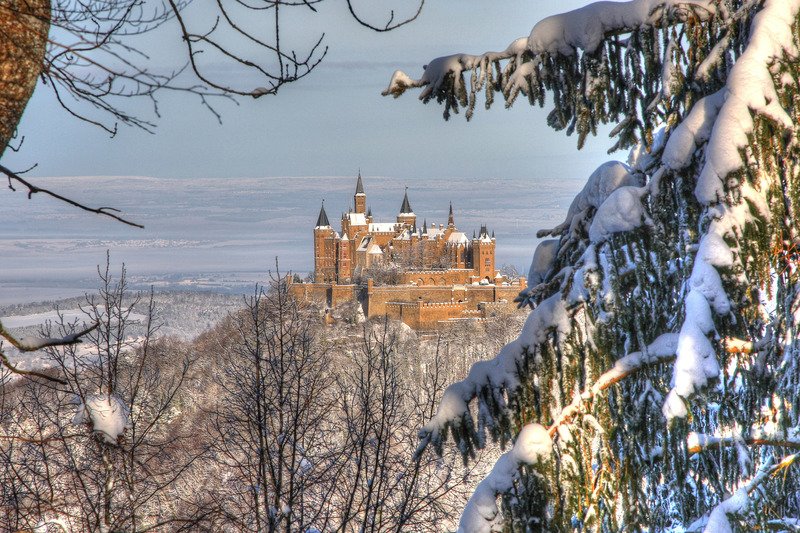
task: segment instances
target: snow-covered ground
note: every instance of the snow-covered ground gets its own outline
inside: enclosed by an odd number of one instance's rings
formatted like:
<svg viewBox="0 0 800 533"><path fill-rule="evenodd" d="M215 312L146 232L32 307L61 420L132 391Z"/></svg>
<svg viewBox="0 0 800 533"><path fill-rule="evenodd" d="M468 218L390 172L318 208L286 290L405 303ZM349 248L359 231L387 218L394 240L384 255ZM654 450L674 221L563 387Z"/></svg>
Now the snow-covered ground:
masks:
<svg viewBox="0 0 800 533"><path fill-rule="evenodd" d="M281 270L304 274L312 268L312 229L323 197L332 223L338 226L338 215L352 204L356 176L337 177L196 179L168 179L141 177L97 177L33 178L34 182L93 206L113 206L122 210L123 215L146 226L141 230L81 211L40 195L28 201L22 192L0 191L4 208L0 212L0 305L49 300L80 295L97 285L96 265L105 263L106 250L110 251L113 271L125 262L133 288L189 291L206 290L236 294L249 292L254 283L266 280L278 257ZM559 223L575 193L582 187L586 177L578 175L525 180L460 178L430 179L363 176L368 202L378 221L393 221L402 200L404 187L408 185L410 202L421 221L446 224L449 201L453 202L457 226L469 234L484 223L498 235L497 264L511 264L526 273L536 239L535 230Z"/></svg>
<svg viewBox="0 0 800 533"><path fill-rule="evenodd" d="M243 296L208 292L156 292L154 296L156 311L155 323L159 326L157 335L167 335L186 340L192 339L215 324L229 313L241 308L243 304ZM0 306L0 320L16 337L39 336L41 328L47 323L57 324L61 314L65 322L81 324L88 323L87 315L80 308L86 304L85 296L44 302ZM52 365L43 351L21 353L5 343L4 349L12 363L24 370L40 370L48 368ZM130 338L134 339L144 334L148 301L146 293L139 300L130 313L128 333Z"/></svg>

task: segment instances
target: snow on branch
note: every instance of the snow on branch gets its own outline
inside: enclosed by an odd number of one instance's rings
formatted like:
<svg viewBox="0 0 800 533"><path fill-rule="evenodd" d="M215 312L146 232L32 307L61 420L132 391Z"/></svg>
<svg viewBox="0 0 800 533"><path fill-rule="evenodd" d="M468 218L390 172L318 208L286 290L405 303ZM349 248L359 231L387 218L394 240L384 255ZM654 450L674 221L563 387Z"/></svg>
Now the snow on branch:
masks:
<svg viewBox="0 0 800 533"><path fill-rule="evenodd" d="M548 429L548 433L553 437L557 434L558 427L569 422L574 417L581 412L585 405L600 393L647 366L672 361L675 357L678 340L678 334L667 333L660 336L651 343L644 352L633 352L617 360L612 368L605 372L586 390L575 397L570 405L566 406Z"/></svg>
<svg viewBox="0 0 800 533"><path fill-rule="evenodd" d="M432 97L445 104L445 118L449 118L450 111L458 112L459 105L466 108L467 119L471 118L475 105L477 92L486 89L486 108L492 104L494 91L502 92L507 106L512 104L520 92L527 94L530 100L543 104L542 86L557 93L571 91L565 86L558 87L563 75L571 75L573 69L548 66L548 61L577 60L579 52L592 56L604 44L631 32L649 28L661 28L692 20L707 20L715 16L727 17L727 13L714 0L632 0L625 2L596 2L572 11L546 18L535 25L529 36L516 39L505 50L475 55L460 53L433 59L425 68L418 80L399 70L395 72L383 94L398 97L410 88L423 88L419 98L427 103ZM596 84L589 75L589 81L576 78L568 83L576 88L571 96L577 99L584 98L604 84L599 79ZM575 109L558 109L556 115L565 112L565 117L553 117L555 127L569 127L563 120L577 120ZM612 103L611 115L630 115L633 102L627 101L622 107ZM575 107L581 104L574 102L557 103L556 107ZM592 128L577 125L582 139ZM472 71L470 86L466 85L463 75ZM617 80L621 91L625 82ZM609 95L617 90L609 89ZM633 127L632 122L624 127Z"/></svg>
<svg viewBox="0 0 800 533"><path fill-rule="evenodd" d="M749 136L753 131L753 114L761 115L783 130L789 132L794 129L793 120L781 105L771 70L774 64L786 58L793 59L798 57L792 30L800 5L798 1L768 0L755 16L750 29L751 36L745 51L735 62L728 78L722 95L715 95L715 105L719 105L717 113L710 113L703 107L693 107L688 120L694 121L693 115L701 115L707 119L696 121L703 124L703 131L711 130L705 153L706 157L694 192L698 200L705 205L716 204L725 198L724 183L727 176L745 166L739 151L749 145Z"/></svg>
<svg viewBox="0 0 800 533"><path fill-rule="evenodd" d="M547 445L552 448L552 439L557 437L559 427L569 423L577 416L584 412L586 405L602 392L649 366L670 362L675 358L680 335L668 333L658 337L642 352L633 352L617 360L614 366L599 376L590 387L574 397L573 401L562 410L550 426L546 428L538 424L530 424L523 427L511 450L500 457L490 473L478 486L463 512L459 531L490 531L499 519L496 501L498 496L510 490L521 466L527 464L534 464L535 460L522 461L519 457L522 449L532 446L531 442L535 442L538 450L545 450ZM736 444L737 437L716 437L691 433L687 440L687 451L691 454L699 453L707 449ZM777 439L765 436L738 440L748 445L800 448L800 438L790 437ZM749 352L752 348L752 343L736 339L726 339L726 346L730 346L733 351ZM542 451L535 459L549 455Z"/></svg>
<svg viewBox="0 0 800 533"><path fill-rule="evenodd" d="M549 428L536 424L528 424L524 426L515 440L513 448L501 456L485 479L479 484L462 513L459 530L465 532L489 532L500 520L496 501L498 496L508 492L512 488L521 466L534 464L538 461L549 457L552 446L552 439L556 437L559 427L570 422L574 417L581 413L586 404L603 391L647 366L670 361L674 358L678 339L677 334L664 334L651 343L644 352L633 352L618 360L612 368L605 372L586 390L575 397L571 404L564 408Z"/></svg>
<svg viewBox="0 0 800 533"><path fill-rule="evenodd" d="M4 338L14 347L18 350L24 352L34 351L49 347L76 344L81 342L81 338L98 327L98 322L81 330L62 337L54 337L32 338L31 337L17 338L8 331L0 321L0 337ZM10 372L20 375L40 378L55 382L60 384L65 385L66 381L44 373L30 370L23 370L12 364L5 353L0 348L0 361Z"/></svg>
<svg viewBox="0 0 800 533"><path fill-rule="evenodd" d="M489 474L478 485L469 500L461 516L458 533L487 533L495 531L494 527L500 519L499 511L497 505L497 495L508 492L513 486L514 481L517 477L519 468L524 465L534 465L541 461L548 461L552 453L552 442L545 428L538 424L528 424L522 428L515 442L514 447L499 458Z"/></svg>
<svg viewBox="0 0 800 533"><path fill-rule="evenodd" d="M756 491L762 484L783 470L793 465L797 460L800 454L796 453L783 458L779 463L775 464L773 458L769 458L752 478L747 483L728 498L722 501L712 510L710 514L699 519L688 527L686 531L702 531L706 533L718 533L733 532L729 519L729 515L740 515L747 511L753 500L758 498Z"/></svg>
<svg viewBox="0 0 800 533"><path fill-rule="evenodd" d="M571 328L566 304L560 292L556 292L538 305L528 317L519 338L504 346L496 358L488 361L482 361L474 364L465 380L452 384L445 390L436 413L433 417L419 432L420 442L416 453L420 454L432 441L438 450L448 429L453 429L457 441L462 439L475 444L474 426L468 403L482 394L487 394L496 399L501 395L500 390L515 390L519 384L517 370L520 362L530 348L542 343L552 334L562 338L568 334Z"/></svg>
<svg viewBox="0 0 800 533"><path fill-rule="evenodd" d="M724 316L731 312L731 305L718 272L718 268L730 268L734 263L733 253L725 238L735 238L752 218L746 201L735 204L727 201L726 182L729 175L743 168L742 150L749 145L754 126L753 114L762 115L785 131L792 132L795 124L781 105L770 68L784 57L797 58L792 29L800 5L800 1L768 0L753 19L748 46L733 66L724 89L700 101L667 142L663 158L665 165L673 170L680 170L692 161L697 147L705 145L702 167L695 188L695 197L707 209L707 217L711 222L700 240L691 275L688 281L684 321L681 329L672 387L663 406L663 412L667 419L687 417L687 399L717 377L720 371L715 349L710 339L716 332L712 313ZM740 188L743 196L754 204L760 213L769 213L768 209L758 207L764 203L762 197L745 183Z"/></svg>
<svg viewBox="0 0 800 533"><path fill-rule="evenodd" d="M81 330L62 337L47 337L39 338L25 337L18 339L11 334L0 322L0 335L4 338L13 346L19 350L25 352L34 351L49 347L69 345L81 342L81 338L98 327L98 322Z"/></svg>

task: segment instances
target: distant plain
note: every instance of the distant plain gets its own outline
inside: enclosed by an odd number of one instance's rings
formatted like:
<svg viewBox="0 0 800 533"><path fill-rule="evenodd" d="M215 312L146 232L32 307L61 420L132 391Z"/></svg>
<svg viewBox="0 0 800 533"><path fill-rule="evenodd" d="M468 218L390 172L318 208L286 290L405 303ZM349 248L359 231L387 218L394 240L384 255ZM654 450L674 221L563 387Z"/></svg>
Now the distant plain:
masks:
<svg viewBox="0 0 800 533"><path fill-rule="evenodd" d="M340 215L351 206L356 174L352 176L175 179L140 177L81 177L33 178L36 183L92 206L111 206L121 210L124 217L145 225L143 230L123 225L108 218L86 213L39 194L28 200L23 192L3 191L4 210L0 211L0 305L52 300L82 294L97 286L97 265L105 263L106 250L110 254L112 271L118 272L124 262L133 288L247 293L254 283L265 281L279 259L279 269L305 275L313 268L312 231L323 198L332 225L338 230ZM497 265L510 264L525 274L537 240L536 230L561 223L572 199L585 181L572 177L516 179L441 178L436 179L377 177L364 174L364 186L376 221L394 221L406 186L419 226L446 223L449 201L453 203L456 225L469 236L483 224L497 235Z"/></svg>

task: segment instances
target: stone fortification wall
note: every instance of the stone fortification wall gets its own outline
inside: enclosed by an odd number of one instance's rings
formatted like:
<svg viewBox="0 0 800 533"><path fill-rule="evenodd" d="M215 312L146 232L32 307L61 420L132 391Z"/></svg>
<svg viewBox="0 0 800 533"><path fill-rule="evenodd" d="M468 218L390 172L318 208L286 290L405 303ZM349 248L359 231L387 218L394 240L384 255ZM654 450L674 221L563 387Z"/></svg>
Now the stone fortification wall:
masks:
<svg viewBox="0 0 800 533"><path fill-rule="evenodd" d="M415 329L434 329L438 322L455 319L476 318L484 318L495 310L515 308L514 299L525 286L523 279L521 284L509 285L471 285L455 284L448 286L422 285L375 286L370 279L366 287L365 312L367 317L381 317L385 315L402 321ZM362 288L357 285L345 285L318 283L294 283L290 285L290 293L299 299L314 301L333 307L357 299Z"/></svg>
<svg viewBox="0 0 800 533"><path fill-rule="evenodd" d="M448 270L410 271L401 273L400 280L402 284L415 284L418 286L437 286L460 285L468 283L470 277L476 274L474 270L470 269L452 269Z"/></svg>
<svg viewBox="0 0 800 533"><path fill-rule="evenodd" d="M403 322L416 330L426 330L435 329L443 321L473 316L480 317L481 313L467 308L467 304L463 302L447 303L424 302L420 301L415 303L401 302L390 302L386 304L386 315Z"/></svg>
<svg viewBox="0 0 800 533"><path fill-rule="evenodd" d="M357 299L359 286L350 284L346 285L342 285L326 283L292 283L289 287L289 291L291 295L300 300L312 301L322 303L330 307L335 307L343 303L353 301Z"/></svg>

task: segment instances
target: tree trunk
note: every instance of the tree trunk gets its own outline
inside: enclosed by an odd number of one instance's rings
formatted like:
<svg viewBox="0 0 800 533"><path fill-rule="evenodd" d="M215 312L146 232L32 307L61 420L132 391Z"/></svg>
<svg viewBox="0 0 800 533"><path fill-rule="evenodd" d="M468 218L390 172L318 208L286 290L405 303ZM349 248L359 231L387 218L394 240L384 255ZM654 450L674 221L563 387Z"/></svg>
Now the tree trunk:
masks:
<svg viewBox="0 0 800 533"><path fill-rule="evenodd" d="M42 72L50 23L50 0L3 0L0 6L0 156L1 158L17 127L27 103L35 88L38 75Z"/></svg>

